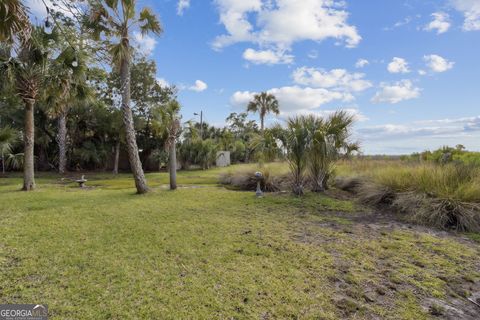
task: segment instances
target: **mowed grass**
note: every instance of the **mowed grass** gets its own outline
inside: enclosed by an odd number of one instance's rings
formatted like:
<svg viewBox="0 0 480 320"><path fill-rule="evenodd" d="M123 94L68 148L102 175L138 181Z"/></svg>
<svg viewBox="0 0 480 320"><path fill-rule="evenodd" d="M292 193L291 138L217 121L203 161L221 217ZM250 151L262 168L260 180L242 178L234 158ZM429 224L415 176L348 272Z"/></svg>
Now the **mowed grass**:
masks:
<svg viewBox="0 0 480 320"><path fill-rule="evenodd" d="M66 184L55 176L42 175L37 179L38 190L31 193L20 192L21 179L17 177L0 179L0 299L4 303L44 303L49 305L51 319L325 319L356 318L429 319L428 299L447 301L470 295L468 283L475 284L479 279L479 244L454 236L437 234L421 230L380 225L372 229L358 222L366 213L352 202L311 194L302 199L285 194L268 195L257 200L252 192L229 191L217 185L218 175L223 169L205 171L179 172L180 189L174 192L165 189L168 179L167 174L148 174L148 180L153 192L142 196L135 195L131 177L87 174L89 190L80 190L72 183Z"/></svg>

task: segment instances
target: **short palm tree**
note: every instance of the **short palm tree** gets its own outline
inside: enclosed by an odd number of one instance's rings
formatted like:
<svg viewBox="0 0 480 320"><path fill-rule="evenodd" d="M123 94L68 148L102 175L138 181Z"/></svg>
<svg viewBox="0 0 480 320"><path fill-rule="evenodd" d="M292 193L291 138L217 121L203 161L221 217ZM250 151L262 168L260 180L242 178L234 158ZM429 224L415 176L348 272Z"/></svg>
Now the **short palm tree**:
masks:
<svg viewBox="0 0 480 320"><path fill-rule="evenodd" d="M310 142L308 154L308 167L310 179L312 183L312 190L315 192L321 192L328 188L328 181L333 173L333 166L342 151L348 152L349 148L359 148L358 144L349 142L350 133L354 118L343 111L337 111L326 119L314 116L309 116L304 118L304 125L309 132L310 138Z"/></svg>
<svg viewBox="0 0 480 320"><path fill-rule="evenodd" d="M281 150L277 136L275 135L275 131L271 129L265 129L262 135L256 135L252 138L250 143L250 147L255 153L255 155L261 166L263 165L263 162L269 162L273 161L278 158L279 155L281 155Z"/></svg>
<svg viewBox="0 0 480 320"><path fill-rule="evenodd" d="M301 116L288 119L287 126L285 133L285 140L287 152L287 158L291 172L292 178L292 190L294 194L300 196L304 194L305 180L305 172L307 165L307 157L309 149L311 136L309 131L305 124L305 117Z"/></svg>
<svg viewBox="0 0 480 320"><path fill-rule="evenodd" d="M259 113L260 117L261 125L261 131L264 132L264 122L265 118L268 113L273 113L277 115L280 113L279 107L279 103L275 96L266 92L264 92L255 95L253 100L248 104L247 109L248 112Z"/></svg>
<svg viewBox="0 0 480 320"><path fill-rule="evenodd" d="M6 163L6 156L10 154L11 154L13 144L17 141L18 137L18 132L14 129L8 126L1 128L0 129L0 151L2 163L2 173L5 174Z"/></svg>
<svg viewBox="0 0 480 320"><path fill-rule="evenodd" d="M143 35L152 32L159 35L162 31L161 24L149 8L143 8L137 16L136 11L137 0L95 0L92 6L88 26L96 40L103 34L114 39L119 39L119 41L111 45L110 50L112 61L121 78L122 107L128 153L130 165L134 176L137 193L141 194L148 192L148 188L139 155L131 107L131 88L130 90L131 76L132 47L130 44L130 30L135 26L139 28Z"/></svg>

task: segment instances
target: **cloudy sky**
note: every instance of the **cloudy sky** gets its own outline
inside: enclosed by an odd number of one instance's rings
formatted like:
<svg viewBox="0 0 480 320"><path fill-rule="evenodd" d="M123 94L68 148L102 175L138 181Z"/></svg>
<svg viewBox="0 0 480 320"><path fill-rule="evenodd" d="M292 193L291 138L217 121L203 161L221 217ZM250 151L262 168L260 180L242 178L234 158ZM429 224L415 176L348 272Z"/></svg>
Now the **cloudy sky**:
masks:
<svg viewBox="0 0 480 320"><path fill-rule="evenodd" d="M194 119L193 113L203 110L207 121L212 124L222 125L230 112L242 112L255 92L268 91L276 95L280 102L281 116L268 118L268 124L282 121L291 115L312 113L324 115L338 109L347 109L358 118L354 134L361 141L365 153L400 154L462 143L472 150L480 150L480 0L301 0L138 0L139 6L150 6L161 18L165 31L161 37L144 37L135 32L134 38L142 51L158 63L158 81L176 85L181 89L179 97L183 105L184 120ZM42 15L38 0L29 0L37 16Z"/></svg>

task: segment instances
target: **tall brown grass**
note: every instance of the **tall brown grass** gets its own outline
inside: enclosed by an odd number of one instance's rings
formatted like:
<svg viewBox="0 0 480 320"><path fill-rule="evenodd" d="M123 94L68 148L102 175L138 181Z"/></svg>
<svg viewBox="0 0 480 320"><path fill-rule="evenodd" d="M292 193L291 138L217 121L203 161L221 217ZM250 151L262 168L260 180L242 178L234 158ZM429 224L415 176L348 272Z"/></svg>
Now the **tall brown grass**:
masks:
<svg viewBox="0 0 480 320"><path fill-rule="evenodd" d="M444 165L428 163L409 163L397 161L359 160L339 163L337 170L338 174L347 178L338 179L336 184L338 188L355 193L362 203L373 205L390 205L407 215L408 219L415 222L441 228L480 232L480 167L455 163Z"/></svg>

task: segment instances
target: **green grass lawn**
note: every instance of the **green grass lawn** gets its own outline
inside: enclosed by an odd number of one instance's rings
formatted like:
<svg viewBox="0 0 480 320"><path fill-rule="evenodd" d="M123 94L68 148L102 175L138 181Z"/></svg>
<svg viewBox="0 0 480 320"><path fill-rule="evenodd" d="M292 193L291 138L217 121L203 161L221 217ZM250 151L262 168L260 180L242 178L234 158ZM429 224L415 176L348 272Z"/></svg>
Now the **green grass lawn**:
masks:
<svg viewBox="0 0 480 320"><path fill-rule="evenodd" d="M20 177L0 178L0 303L44 303L49 305L51 319L335 319L348 318L427 319L431 317L429 308L440 308L446 302L457 308L472 308L465 299L478 289L480 274L480 244L466 238L418 227L410 227L389 220L372 222L366 209L357 207L352 201L311 194L302 199L285 194L271 194L257 200L252 192L230 191L216 185L220 170L179 172L180 189L174 192L165 189L168 179L167 174L148 174L153 192L143 196L134 195L133 181L129 175L112 176L105 174L87 174L89 190L81 190L50 175L39 175L38 190L31 193L20 192Z"/></svg>

